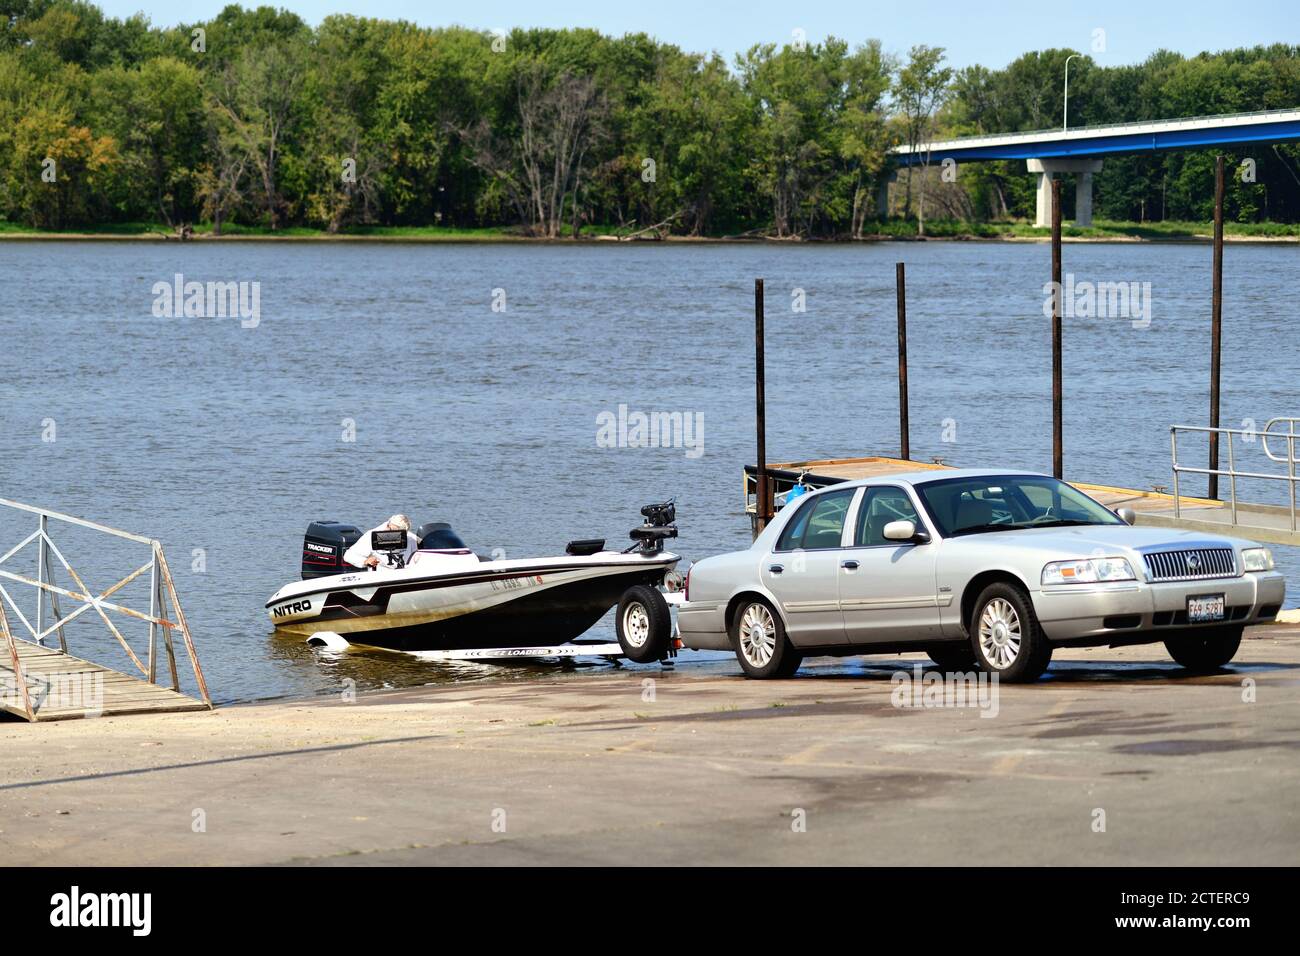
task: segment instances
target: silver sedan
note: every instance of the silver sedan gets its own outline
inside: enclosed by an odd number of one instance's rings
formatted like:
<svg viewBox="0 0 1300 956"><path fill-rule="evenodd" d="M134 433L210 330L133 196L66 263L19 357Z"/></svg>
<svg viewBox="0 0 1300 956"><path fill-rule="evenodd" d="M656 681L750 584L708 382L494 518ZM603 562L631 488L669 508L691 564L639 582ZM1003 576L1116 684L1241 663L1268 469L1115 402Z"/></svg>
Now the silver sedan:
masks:
<svg viewBox="0 0 1300 956"><path fill-rule="evenodd" d="M1055 647L1163 643L1177 663L1198 671L1218 669L1234 657L1245 625L1273 619L1281 609L1286 585L1268 550L1250 541L1195 532L1131 526L1132 513L1111 511L1071 486L1048 476L1026 472L952 469L845 482L807 494L784 508L747 550L707 558L692 566L679 616L681 639L691 649L733 649L746 675L757 678L792 676L805 656L925 651L941 668L966 670L975 667L1010 681L1030 681L1043 674Z"/></svg>

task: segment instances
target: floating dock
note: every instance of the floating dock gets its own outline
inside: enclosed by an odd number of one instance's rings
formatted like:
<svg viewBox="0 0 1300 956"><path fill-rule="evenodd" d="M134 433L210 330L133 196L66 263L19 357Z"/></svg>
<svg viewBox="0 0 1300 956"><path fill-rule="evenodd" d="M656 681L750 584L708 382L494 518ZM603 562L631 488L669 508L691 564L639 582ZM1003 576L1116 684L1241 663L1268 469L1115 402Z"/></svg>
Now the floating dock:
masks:
<svg viewBox="0 0 1300 956"><path fill-rule="evenodd" d="M0 499L0 506L35 517L37 529L0 556L0 710L32 722L130 714L206 710L213 707L191 635L160 541L31 505ZM73 567L51 535L51 522L82 528L147 547L150 559L97 594ZM93 610L141 676L135 677L69 654L66 624ZM181 693L173 633L178 635L188 656L201 700ZM148 646L138 655L109 613L148 624ZM118 592L146 574L149 582L149 611L124 606ZM36 612L30 619L8 589L16 584L36 589ZM35 576L19 573L4 565L27 548L35 549ZM159 684L158 662L165 661L171 687ZM60 599L77 606L64 614ZM56 583L57 566L67 587ZM55 639L58 647L45 645ZM20 637L17 625L27 633Z"/></svg>
<svg viewBox="0 0 1300 956"><path fill-rule="evenodd" d="M23 682L20 688L16 671L9 662L0 660L0 709L34 722L136 714L209 710L208 704L163 686L24 640L13 642L18 654ZM25 706L24 691L31 707L30 714Z"/></svg>

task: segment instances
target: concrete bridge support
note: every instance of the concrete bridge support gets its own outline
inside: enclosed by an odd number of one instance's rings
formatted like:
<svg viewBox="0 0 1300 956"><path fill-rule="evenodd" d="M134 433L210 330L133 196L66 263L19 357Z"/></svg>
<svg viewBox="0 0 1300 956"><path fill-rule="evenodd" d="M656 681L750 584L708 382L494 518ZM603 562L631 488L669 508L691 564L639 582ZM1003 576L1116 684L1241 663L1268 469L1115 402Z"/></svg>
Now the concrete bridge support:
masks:
<svg viewBox="0 0 1300 956"><path fill-rule="evenodd" d="M880 180L876 199L876 210L877 218L881 220L888 219L890 212L889 193L891 185L897 182L898 176L898 169L889 170Z"/></svg>
<svg viewBox="0 0 1300 956"><path fill-rule="evenodd" d="M1090 227L1092 222L1092 176L1102 168L1102 159L1054 159L1027 159L1027 170L1038 175L1035 226L1046 227L1051 225L1051 181L1057 174L1072 173L1076 174L1076 196L1075 225L1079 227Z"/></svg>

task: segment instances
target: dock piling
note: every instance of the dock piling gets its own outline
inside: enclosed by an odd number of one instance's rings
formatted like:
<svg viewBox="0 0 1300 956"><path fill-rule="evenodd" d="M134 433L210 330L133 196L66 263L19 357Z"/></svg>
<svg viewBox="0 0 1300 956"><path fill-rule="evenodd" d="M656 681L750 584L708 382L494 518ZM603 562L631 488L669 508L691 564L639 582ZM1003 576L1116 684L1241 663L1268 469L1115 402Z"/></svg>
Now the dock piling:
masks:
<svg viewBox="0 0 1300 956"><path fill-rule="evenodd" d="M756 497L754 531L755 536L765 528L773 513L765 456L765 365L764 342L764 280L758 277L755 281L755 350L757 471L756 476Z"/></svg>
<svg viewBox="0 0 1300 956"><path fill-rule="evenodd" d="M896 279L899 385L900 443L900 457L904 460L910 460L909 401L908 396L906 323L906 292L905 265L901 261L896 264Z"/></svg>
<svg viewBox="0 0 1300 956"><path fill-rule="evenodd" d="M1224 197L1224 158L1221 154L1216 157L1213 256L1212 305L1211 377L1210 386L1210 429L1218 429L1220 424L1220 383L1222 316L1223 217ZM1217 472L1219 467L1219 432L1215 430L1209 433L1209 457L1208 498L1219 499L1219 485Z"/></svg>
<svg viewBox="0 0 1300 956"><path fill-rule="evenodd" d="M1052 390L1053 412L1053 476L1063 481L1063 429L1062 412L1063 396L1062 373L1063 366L1062 351L1062 298L1063 294L1062 275L1061 231L1061 181L1054 178L1052 182L1052 231L1051 235L1053 298L1052 331Z"/></svg>

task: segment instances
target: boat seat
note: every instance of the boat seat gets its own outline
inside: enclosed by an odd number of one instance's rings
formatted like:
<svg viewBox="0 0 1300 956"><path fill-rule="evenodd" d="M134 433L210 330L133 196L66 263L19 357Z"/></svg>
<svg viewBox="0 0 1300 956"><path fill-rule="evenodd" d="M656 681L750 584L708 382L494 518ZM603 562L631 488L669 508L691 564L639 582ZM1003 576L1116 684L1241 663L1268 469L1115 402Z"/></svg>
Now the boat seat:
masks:
<svg viewBox="0 0 1300 956"><path fill-rule="evenodd" d="M429 522L420 526L417 532L418 547L422 550L460 550L468 548L463 540L451 527L449 523L443 522Z"/></svg>

